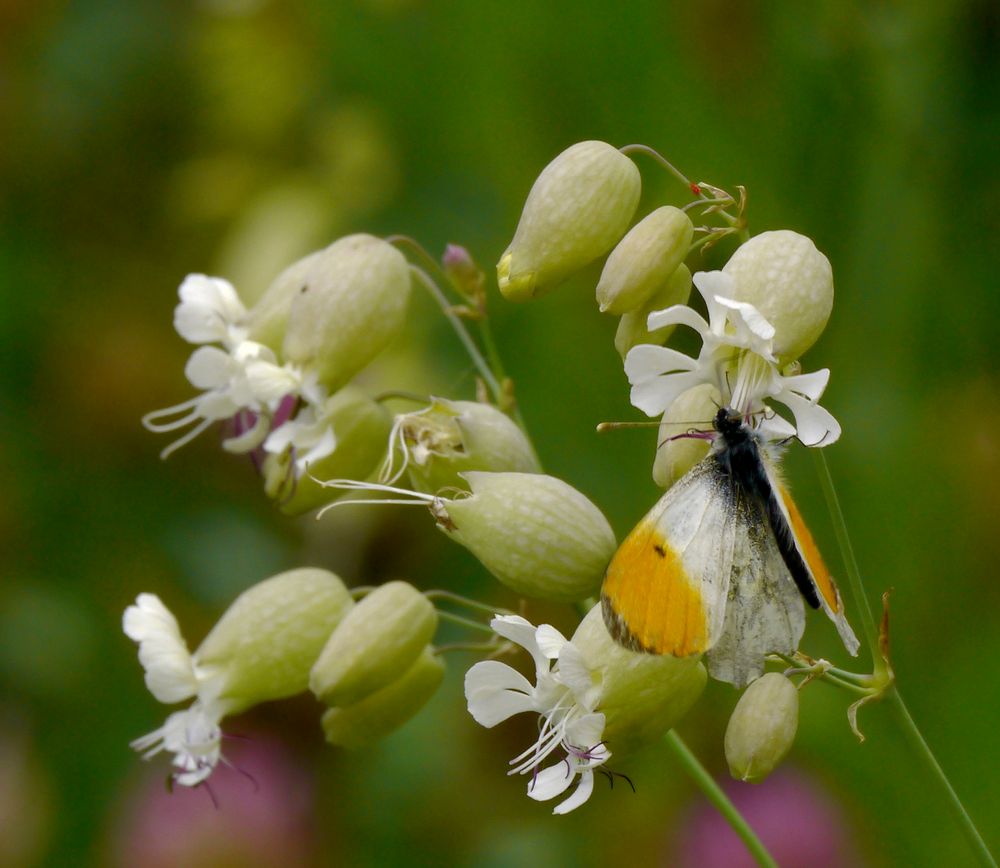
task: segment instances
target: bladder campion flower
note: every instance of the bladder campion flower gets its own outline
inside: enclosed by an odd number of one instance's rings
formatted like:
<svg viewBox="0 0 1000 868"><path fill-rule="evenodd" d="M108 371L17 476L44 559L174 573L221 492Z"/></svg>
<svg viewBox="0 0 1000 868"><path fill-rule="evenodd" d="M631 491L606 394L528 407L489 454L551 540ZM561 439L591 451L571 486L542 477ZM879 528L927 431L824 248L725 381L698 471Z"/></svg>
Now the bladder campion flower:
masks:
<svg viewBox="0 0 1000 868"><path fill-rule="evenodd" d="M520 712L536 713L540 716L539 737L533 745L511 761L511 774L532 774L527 795L542 801L561 795L579 776L579 784L573 794L555 808L554 813L563 814L583 804L593 792L594 771L613 774L604 767L614 752L620 758L658 739L688 711L705 687L706 671L696 658L680 659L633 653L617 645L605 629L598 605L587 614L570 641L550 625L533 626L521 616L496 616L490 623L497 634L527 650L535 663L535 685L507 664L492 659L475 664L466 674L465 689L469 712L478 723L490 728ZM563 757L543 770L539 768L553 753Z"/></svg>
<svg viewBox="0 0 1000 868"><path fill-rule="evenodd" d="M775 329L752 304L733 300L734 281L727 273L717 271L694 274L694 283L705 300L709 316L708 322L690 307L679 305L649 315L648 326L651 331L667 325L686 325L696 330L702 337L702 348L697 360L667 347L640 345L629 351L624 366L632 387L631 402L650 416L663 414L681 394L702 383L714 384L726 405L744 416L760 414L764 417L757 430L768 439L783 439L796 434L806 446L827 446L840 438L840 426L828 411L817 405L829 379L829 369L807 374L783 372L773 351ZM772 400L787 405L795 420L795 428L769 411L766 402Z"/></svg>
<svg viewBox="0 0 1000 868"><path fill-rule="evenodd" d="M189 709L171 714L161 728L131 743L147 759L165 750L174 754L174 782L192 787L207 779L221 758L221 719L261 702L291 696L306 689L311 668L332 630L353 604L350 594L337 576L323 569L303 568L279 574L252 587L237 598L194 653L190 655L174 616L154 594L140 594L135 604L127 608L123 617L123 632L139 644L139 658L146 674L146 683L156 699L167 704L195 698Z"/></svg>

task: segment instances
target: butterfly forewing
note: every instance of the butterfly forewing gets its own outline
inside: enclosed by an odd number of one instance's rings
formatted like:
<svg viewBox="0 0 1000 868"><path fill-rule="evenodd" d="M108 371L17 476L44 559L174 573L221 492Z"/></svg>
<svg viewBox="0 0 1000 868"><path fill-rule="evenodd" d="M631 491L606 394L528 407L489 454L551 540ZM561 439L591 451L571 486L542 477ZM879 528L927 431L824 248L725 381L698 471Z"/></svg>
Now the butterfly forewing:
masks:
<svg viewBox="0 0 1000 868"><path fill-rule="evenodd" d="M623 543L608 568L601 599L609 631L622 644L635 650L682 656L704 652L714 644L722 628L726 596L731 575L734 527L729 514L730 484L713 459L706 459L675 484L660 500Z"/></svg>

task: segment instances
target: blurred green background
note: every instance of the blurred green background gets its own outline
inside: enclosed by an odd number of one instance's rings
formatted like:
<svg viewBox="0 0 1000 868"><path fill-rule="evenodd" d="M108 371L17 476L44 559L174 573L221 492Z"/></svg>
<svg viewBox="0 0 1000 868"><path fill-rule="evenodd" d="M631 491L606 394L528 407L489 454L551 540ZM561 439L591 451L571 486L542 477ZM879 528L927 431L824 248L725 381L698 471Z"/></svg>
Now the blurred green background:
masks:
<svg viewBox="0 0 1000 868"><path fill-rule="evenodd" d="M141 764L127 741L160 725L166 711L145 691L133 644L120 633L121 610L142 590L160 594L195 645L238 591L282 568L325 564L357 584L397 577L465 590L498 605L517 605L465 552L447 544L422 512L343 513L320 522L283 519L264 498L250 464L223 454L210 434L164 463L156 455L166 443L139 427L142 414L189 397L181 369L189 349L170 327L177 286L188 271L227 276L249 298L293 259L349 231L411 234L438 254L447 242L465 243L489 270L510 238L531 180L556 153L579 139L650 143L696 179L749 187L751 231L788 227L810 235L833 263L838 296L829 328L805 364L834 370L824 403L842 422L845 436L828 453L871 599L892 587L893 652L903 695L990 844L1000 849L1000 780L996 738L1000 683L992 670L1000 652L1000 409L997 402L997 170L1000 7L988 0L925 3L565 2L166 0L0 1L0 347L3 492L0 502L0 865L713 865L699 848L715 827L696 790L665 750L652 750L628 771L639 792L600 783L591 803L567 817L553 817L504 771L533 735L527 719L486 732L465 714L460 678L474 658L453 654L446 684L422 715L375 749L351 754L324 747L315 704L305 698L258 709L228 727L253 738L226 750L259 780L260 792L234 773L215 810L204 792L161 795L165 764ZM803 834L810 849L785 864L943 865L973 861L944 804L883 707L861 712L868 740L860 746L845 725L846 695L817 684L805 691L799 736L780 787L736 788L773 842ZM593 433L597 421L637 418L612 341L615 326L592 302L596 271L527 307L491 298L496 330L546 468L592 496L622 536L658 496L650 477L652 432ZM472 372L443 320L418 296L412 332L372 376L471 398ZM715 684L679 730L716 775L725 776L721 737L735 694ZM811 460L791 450L788 475L835 572L844 575ZM684 201L684 191L640 157L648 201ZM844 662L828 624L812 619L804 648ZM528 615L572 630L571 613L538 605Z"/></svg>

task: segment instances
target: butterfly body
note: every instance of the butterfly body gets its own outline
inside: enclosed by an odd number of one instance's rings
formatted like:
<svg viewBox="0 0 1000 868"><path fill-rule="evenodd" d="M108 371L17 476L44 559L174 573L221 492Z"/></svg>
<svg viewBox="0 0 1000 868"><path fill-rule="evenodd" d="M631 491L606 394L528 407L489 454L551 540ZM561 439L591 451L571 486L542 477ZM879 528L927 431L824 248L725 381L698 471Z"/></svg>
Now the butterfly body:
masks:
<svg viewBox="0 0 1000 868"><path fill-rule="evenodd" d="M766 654L794 652L804 629L803 599L814 607L823 608L835 623L848 650L855 654L858 642L845 619L838 592L799 513L777 475L777 470L757 434L730 410L721 409L714 422L717 435L711 452L665 493L624 542L610 563L602 590L602 606L607 627L619 643L635 651L682 656L705 653L712 676L742 686L762 673Z"/></svg>

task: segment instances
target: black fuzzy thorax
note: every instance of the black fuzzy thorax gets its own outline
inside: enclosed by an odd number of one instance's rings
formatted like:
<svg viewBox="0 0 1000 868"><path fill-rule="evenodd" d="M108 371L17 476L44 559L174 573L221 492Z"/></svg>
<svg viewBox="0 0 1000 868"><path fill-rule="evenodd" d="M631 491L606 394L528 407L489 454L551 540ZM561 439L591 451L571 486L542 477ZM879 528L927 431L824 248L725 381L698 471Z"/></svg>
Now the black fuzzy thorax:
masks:
<svg viewBox="0 0 1000 868"><path fill-rule="evenodd" d="M803 559L766 471L753 431L728 409L722 407L716 415L714 424L723 444L715 450L714 456L723 474L730 479L744 502L757 505L767 520L786 566L806 602L813 608L819 608L820 603L813 578Z"/></svg>

